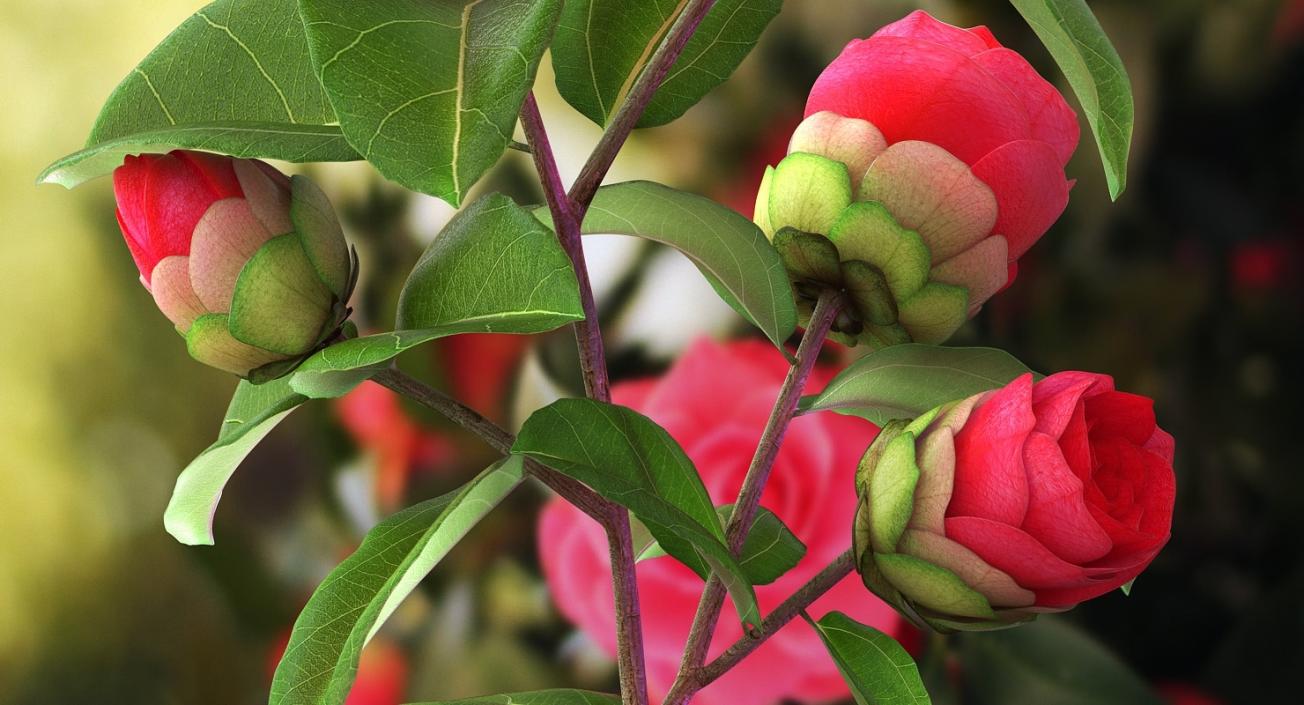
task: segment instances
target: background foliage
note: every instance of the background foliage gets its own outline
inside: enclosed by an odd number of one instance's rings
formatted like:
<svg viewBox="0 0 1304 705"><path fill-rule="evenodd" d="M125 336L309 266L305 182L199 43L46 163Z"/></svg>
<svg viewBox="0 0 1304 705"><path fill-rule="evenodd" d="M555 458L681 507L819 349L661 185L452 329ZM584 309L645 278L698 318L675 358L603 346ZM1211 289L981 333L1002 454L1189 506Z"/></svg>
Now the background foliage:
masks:
<svg viewBox="0 0 1304 705"><path fill-rule="evenodd" d="M102 179L74 197L30 181L47 162L81 141L104 95L157 41L203 3L15 1L0 7L0 71L11 96L0 118L0 218L6 229L0 283L9 321L0 345L0 448L0 702L254 703L266 696L272 663L307 595L381 514L457 487L495 460L480 447L411 408L430 444L398 461L350 424L344 406L314 405L291 417L257 451L227 489L218 547L186 550L163 533L161 518L176 471L213 439L233 380L192 363L135 279L113 220L109 184ZM1304 12L1294 0L1100 0L1092 3L1130 70L1137 94L1138 133L1128 193L1112 208L1096 152L1086 140L1069 172L1079 180L1067 215L1022 263L1019 282L952 342L1007 348L1035 369L1081 368L1111 372L1125 388L1158 398L1160 416L1179 441L1179 503L1173 541L1127 598L1116 594L1080 607L1071 616L1153 684L1192 683L1230 703L1292 701L1303 656L1298 596L1304 588L1304 482L1297 470L1302 442L1292 427L1300 392L1304 203ZM609 690L614 670L552 612L537 575L531 531L540 496L520 492L484 521L397 613L381 636L412 665L406 688L412 700L571 685ZM653 178L714 197L747 212L763 165L778 159L814 75L845 44L916 6L894 2L788 3L734 79L670 126L637 133L610 179ZM656 372L694 335L748 330L681 256L623 237L588 241L618 376ZM391 325L401 277L451 212L433 199L406 194L357 165L334 165L314 171L341 210L365 265L358 301L363 329ZM556 387L574 390L572 342L566 332L537 338L523 367L508 353L503 385L454 346L439 344L406 360L455 386L478 378L475 403L508 423L551 400ZM1007 2L996 0L923 2L925 8L954 23L989 22L997 35L1056 77L1052 61ZM539 68L541 100L561 156L586 152L599 128L561 105L547 55ZM492 187L535 204L524 156L511 153L472 195ZM966 701L1011 703L1007 693L979 685ZM977 660L985 653L977 642L960 646Z"/></svg>

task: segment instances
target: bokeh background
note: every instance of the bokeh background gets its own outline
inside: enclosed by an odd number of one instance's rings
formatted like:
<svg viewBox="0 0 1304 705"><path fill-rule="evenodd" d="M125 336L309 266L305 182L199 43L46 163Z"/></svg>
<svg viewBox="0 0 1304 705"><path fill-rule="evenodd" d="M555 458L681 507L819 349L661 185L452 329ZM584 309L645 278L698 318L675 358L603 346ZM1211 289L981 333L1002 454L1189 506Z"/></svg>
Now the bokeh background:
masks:
<svg viewBox="0 0 1304 705"><path fill-rule="evenodd" d="M153 45L203 3L195 1L6 0L0 6L0 300L5 305L0 364L0 703L242 704L264 702L272 665L294 619L313 587L379 517L404 504L450 490L492 459L481 445L370 385L339 403L309 405L276 431L240 468L218 513L216 548L183 548L163 533L161 515L177 472L213 439L234 380L194 363L143 289L114 223L110 184L104 179L72 192L32 183L43 165L80 145L102 99ZM1126 598L1118 593L1082 606L1070 618L1176 703L1200 693L1222 703L1297 702L1304 677L1304 436L1299 432L1304 298L1304 2L1272 0L1099 0L1092 3L1128 65L1136 89L1138 121L1130 190L1112 205L1088 137L1069 170L1078 181L1066 216L1022 262L1020 279L953 342L1004 347L1040 370L1089 369L1114 374L1122 388L1156 397L1160 422L1178 438L1179 503L1172 542ZM615 670L596 648L557 617L539 574L532 529L544 493L531 487L494 512L402 608L363 659L367 705L556 686L611 687ZM1032 34L1001 0L792 0L733 79L672 126L637 133L612 176L648 178L707 194L747 212L762 169L781 155L810 83L844 44L920 6L957 25L985 23L1049 76L1059 76ZM694 337L749 334L681 256L633 240L594 237L589 250L617 377L658 372ZM365 267L356 303L363 328L386 327L405 271L452 213L448 206L385 184L360 163L312 168L342 212ZM408 355L404 367L444 385L506 424L577 385L572 339L566 331L529 339L469 335ZM569 177L600 132L557 99L545 64L538 93ZM522 155L510 152L485 184L527 202L541 201Z"/></svg>

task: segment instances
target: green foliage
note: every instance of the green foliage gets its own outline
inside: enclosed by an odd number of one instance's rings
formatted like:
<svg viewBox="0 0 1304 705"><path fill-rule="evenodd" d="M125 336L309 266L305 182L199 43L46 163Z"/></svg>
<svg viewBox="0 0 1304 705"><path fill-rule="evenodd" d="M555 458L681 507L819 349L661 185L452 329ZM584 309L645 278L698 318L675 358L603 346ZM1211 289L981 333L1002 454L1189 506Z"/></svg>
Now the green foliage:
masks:
<svg viewBox="0 0 1304 705"><path fill-rule="evenodd" d="M480 324L480 332L517 332L549 322L573 320L582 316L577 281L570 261L552 232L504 195L490 194L470 205L455 217L418 260L401 293L398 311L398 328L406 330L434 329L453 324Z"/></svg>
<svg viewBox="0 0 1304 705"><path fill-rule="evenodd" d="M724 581L745 627L760 623L755 593L743 570L724 543L724 530L693 463L669 434L647 418L627 408L584 399L563 399L535 412L523 425L512 452L527 455L586 484L606 498L627 508L645 525L664 550L705 578L713 571Z"/></svg>
<svg viewBox="0 0 1304 705"><path fill-rule="evenodd" d="M218 440L191 462L179 476L164 518L166 530L181 543L193 545L209 545L213 544L212 519L224 487L236 468L248 454L279 422L307 399L290 388L288 379L284 378L261 385L241 381L226 412Z"/></svg>
<svg viewBox="0 0 1304 705"><path fill-rule="evenodd" d="M891 637L873 628L859 623L839 612L830 612L817 622L812 622L859 705L876 705L888 703L895 705L927 705L931 702L914 661L904 648ZM1002 702L1040 702L1042 701L1016 699Z"/></svg>
<svg viewBox="0 0 1304 705"><path fill-rule="evenodd" d="M571 0L565 4L552 50L558 90L571 105L599 125L605 125L629 94L631 88L674 23L688 4L687 0L668 2L648 2L644 0ZM782 0L719 0L701 23L645 111L638 127L650 127L672 122L728 78L756 44L762 32L782 8Z"/></svg>
<svg viewBox="0 0 1304 705"><path fill-rule="evenodd" d="M1052 617L1044 617L1035 622L1005 631L965 635L960 645L965 677L980 704L993 705L1014 702L1027 702L1042 705L1084 705L1100 703L1115 705L1159 705L1160 701L1142 680L1106 648L1066 622Z"/></svg>
<svg viewBox="0 0 1304 705"><path fill-rule="evenodd" d="M1003 386L1022 374L1030 372L1027 367L1004 351L990 348L943 347L919 344L904 344L883 348L858 360L840 373L819 394L803 399L801 405L803 412L829 410L865 418L879 425L896 418L913 418L940 405Z"/></svg>
<svg viewBox="0 0 1304 705"><path fill-rule="evenodd" d="M522 481L523 465L521 458L509 458L487 469L459 491L415 505L391 516L370 531L360 547L332 571L315 591L296 622L287 648L272 681L270 705L339 705L345 702L356 674L362 649L396 608L459 540Z"/></svg>
<svg viewBox="0 0 1304 705"><path fill-rule="evenodd" d="M358 159L336 126L336 115L312 70L307 39L294 0L217 0L193 15L158 45L117 87L106 102L92 130L86 149L53 163L39 179L72 187L113 170L126 154L167 151L180 147L218 152L243 157L264 157L296 162Z"/></svg>
<svg viewBox="0 0 1304 705"><path fill-rule="evenodd" d="M782 262L774 248L754 224L731 210L704 197L676 190L656 183L635 181L611 185L599 189L582 225L585 234L621 234L641 237L673 247L692 260L724 301L764 332L779 347L796 329L796 313L792 292ZM535 212L546 220L546 208Z"/></svg>
<svg viewBox="0 0 1304 705"><path fill-rule="evenodd" d="M449 701L428 702L412 705L618 705L621 701L619 696L572 689L557 689L553 690L483 696Z"/></svg>
<svg viewBox="0 0 1304 705"><path fill-rule="evenodd" d="M1128 160L1133 131L1134 109L1131 85L1122 62L1085 0L1010 0L1041 40L1059 65L1080 102L1098 145L1112 199L1117 199L1126 187Z"/></svg>
<svg viewBox="0 0 1304 705"><path fill-rule="evenodd" d="M766 585L772 583L799 563L806 553L806 547L774 513L763 507L758 507L740 553L738 560L749 582L755 585ZM667 555L643 525L639 523L634 526L634 545L638 561ZM734 504L718 506L717 511L722 522L727 522L732 513Z"/></svg>
<svg viewBox="0 0 1304 705"><path fill-rule="evenodd" d="M349 143L384 175L401 185L459 205L472 185L498 160L510 141L524 97L532 84L539 59L549 42L562 4L560 0L466 0L416 3L409 0L299 0L314 63Z"/></svg>

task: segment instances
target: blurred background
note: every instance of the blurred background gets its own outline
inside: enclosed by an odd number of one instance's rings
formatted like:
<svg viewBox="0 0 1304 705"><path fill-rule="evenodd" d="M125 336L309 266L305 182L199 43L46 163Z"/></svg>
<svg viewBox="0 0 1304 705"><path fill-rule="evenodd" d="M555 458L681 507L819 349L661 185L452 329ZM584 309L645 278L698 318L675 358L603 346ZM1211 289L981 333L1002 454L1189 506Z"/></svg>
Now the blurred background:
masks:
<svg viewBox="0 0 1304 705"><path fill-rule="evenodd" d="M262 444L235 475L216 519L217 547L185 549L164 533L161 516L177 472L213 439L235 380L195 363L142 288L114 222L111 187L105 178L71 193L32 183L43 165L80 146L102 100L140 58L202 2L5 0L0 6L0 77L8 96L0 113L0 297L7 311L0 357L0 703L252 704L265 701L270 674L299 608L329 569L355 547L368 527L397 507L450 490L493 459L486 448L371 384L337 403L307 405ZM1137 136L1129 191L1112 205L1088 135L1068 171L1078 181L1066 216L1021 263L1020 278L952 343L1004 347L1039 370L1088 369L1113 374L1122 388L1156 398L1160 422L1178 438L1178 505L1172 541L1128 597L1116 593L1075 609L1068 621L1119 657L1171 702L1297 702L1304 679L1304 434L1299 434L1304 308L1304 2L1292 0L1099 0L1092 3L1131 71L1137 99ZM406 603L365 655L356 705L373 705L564 685L610 689L615 667L555 613L539 573L532 528L544 493L531 487L491 514ZM612 178L649 178L706 194L749 214L761 170L780 158L814 76L844 45L919 6L956 25L986 24L1057 82L1060 74L1020 18L1002 0L857 1L791 1L732 80L671 126L636 133ZM593 238L587 241L616 377L659 372L695 337L750 334L684 258L632 238ZM365 265L355 305L364 330L388 327L404 273L453 212L447 205L385 184L361 163L311 168L340 210ZM417 351L402 362L507 425L578 384L570 333L531 338L464 336ZM537 89L568 179L600 132L557 98L546 63ZM502 190L523 202L541 202L524 156L511 151L480 188ZM990 690L958 694L958 702L996 702Z"/></svg>

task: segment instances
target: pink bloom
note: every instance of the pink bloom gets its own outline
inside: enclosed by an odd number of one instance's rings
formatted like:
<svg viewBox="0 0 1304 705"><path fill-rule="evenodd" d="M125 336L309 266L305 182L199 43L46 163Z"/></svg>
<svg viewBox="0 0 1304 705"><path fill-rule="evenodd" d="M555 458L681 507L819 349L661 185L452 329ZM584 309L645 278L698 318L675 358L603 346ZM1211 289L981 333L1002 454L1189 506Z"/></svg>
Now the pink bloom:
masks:
<svg viewBox="0 0 1304 705"><path fill-rule="evenodd" d="M734 500L788 366L770 346L754 342L719 344L704 339L696 343L663 377L615 385L614 401L639 411L666 428L694 461L714 502L721 505ZM809 549L801 564L772 584L756 588L763 614L774 607L848 547L856 501L853 486L856 461L877 429L863 420L829 414L800 417L791 426L761 504L778 514ZM559 498L544 509L538 533L541 562L552 593L562 613L609 653L615 655L614 618L607 544L599 525ZM788 698L818 702L847 696L847 689L816 634L799 619L782 630L737 667L694 698L703 705L764 705ZM644 622L649 688L658 699L670 688L704 581L672 558L663 557L639 562L637 572ZM815 618L836 609L897 637L907 629L891 608L865 591L855 576L850 576L812 606ZM742 636L738 621L727 606L712 641L712 657ZM817 372L810 386L819 389L832 376L828 370Z"/></svg>
<svg viewBox="0 0 1304 705"><path fill-rule="evenodd" d="M1016 261L1065 210L1071 185L1064 177L1064 168L1079 142L1079 126L1075 114L1061 95L1017 53L1002 46L985 26L965 30L939 21L923 11L918 11L880 30L868 39L852 41L818 78L811 91L806 108L807 117L823 111L871 122L890 146L905 141L927 142L942 148L972 168L973 173L993 190L998 210L992 232L1007 239L1009 261Z"/></svg>

